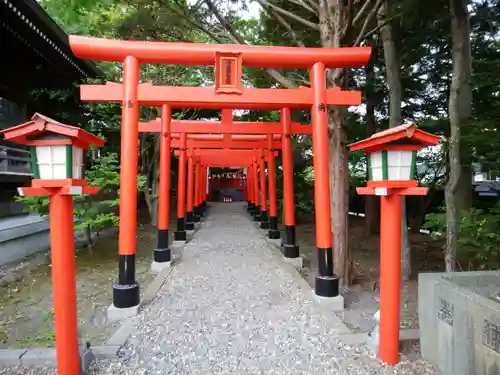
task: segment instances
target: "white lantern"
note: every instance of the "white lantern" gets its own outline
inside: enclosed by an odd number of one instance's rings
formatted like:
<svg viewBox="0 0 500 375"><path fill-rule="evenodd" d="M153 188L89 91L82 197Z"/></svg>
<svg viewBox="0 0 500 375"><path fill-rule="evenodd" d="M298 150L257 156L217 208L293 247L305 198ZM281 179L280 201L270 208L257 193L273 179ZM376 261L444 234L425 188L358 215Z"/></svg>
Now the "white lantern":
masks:
<svg viewBox="0 0 500 375"><path fill-rule="evenodd" d="M82 148L71 145L59 145L39 145L33 146L31 151L32 157L32 166L34 178L46 180L73 179L79 179L83 178L83 152Z"/></svg>
<svg viewBox="0 0 500 375"><path fill-rule="evenodd" d="M416 159L416 150L383 150L374 152L368 154L368 168L369 180L374 181L383 181L387 180L392 181L403 181L415 179Z"/></svg>

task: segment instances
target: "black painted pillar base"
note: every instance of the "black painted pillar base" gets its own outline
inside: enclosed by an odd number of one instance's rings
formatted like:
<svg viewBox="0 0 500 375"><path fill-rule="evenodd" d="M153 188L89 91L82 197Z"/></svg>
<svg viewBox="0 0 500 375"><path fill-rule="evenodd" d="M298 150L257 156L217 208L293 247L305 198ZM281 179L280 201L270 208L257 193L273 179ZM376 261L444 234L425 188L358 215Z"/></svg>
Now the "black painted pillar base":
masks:
<svg viewBox="0 0 500 375"><path fill-rule="evenodd" d="M322 297L337 297L339 294L339 277L333 273L333 257L332 248L318 248L318 272L315 278L315 286L314 290L316 295Z"/></svg>
<svg viewBox="0 0 500 375"><path fill-rule="evenodd" d="M175 233L174 234L174 240L177 241L186 241L187 237L186 235L185 218L178 218L177 221L177 229Z"/></svg>
<svg viewBox="0 0 500 375"><path fill-rule="evenodd" d="M157 247L154 251L154 261L160 263L171 262L171 252L169 248L169 236L168 229L158 229L158 242Z"/></svg>
<svg viewBox="0 0 500 375"><path fill-rule="evenodd" d="M299 258L300 256L300 250L298 245L289 245L285 244L283 247L283 256L286 258Z"/></svg>
<svg viewBox="0 0 500 375"><path fill-rule="evenodd" d="M269 229L270 225L268 217L267 211L261 211L260 216L260 221L261 223L260 228L263 229Z"/></svg>
<svg viewBox="0 0 500 375"><path fill-rule="evenodd" d="M199 207L195 206L193 208L193 222L198 223L196 222L200 222L200 216L199 211L200 213Z"/></svg>
<svg viewBox="0 0 500 375"><path fill-rule="evenodd" d="M296 242L296 229L295 225L285 225L284 234L282 241L283 243L283 251L284 257L289 258L296 258L300 256L299 247Z"/></svg>
<svg viewBox="0 0 500 375"><path fill-rule="evenodd" d="M280 237L280 232L278 228L278 218L274 216L270 216L269 219L269 226L268 237L271 239L279 239Z"/></svg>
<svg viewBox="0 0 500 375"><path fill-rule="evenodd" d="M187 212L186 215L186 220L185 229L188 230L194 230L194 222L193 213L191 212Z"/></svg>
<svg viewBox="0 0 500 375"><path fill-rule="evenodd" d="M140 301L140 295L139 286L135 279L135 254L131 255L119 255L119 268L118 283L113 285L113 305L117 308L130 308L139 305Z"/></svg>
<svg viewBox="0 0 500 375"><path fill-rule="evenodd" d="M255 217L255 216L260 214L260 206L256 205L257 206L254 206L250 212L251 216L254 217Z"/></svg>
<svg viewBox="0 0 500 375"><path fill-rule="evenodd" d="M254 219L254 221L259 222L261 222L261 215L262 211L255 211L255 213L252 213L252 215Z"/></svg>
<svg viewBox="0 0 500 375"><path fill-rule="evenodd" d="M316 275L315 280L315 295L322 297L335 297L339 296L339 277L335 275L331 276L324 276Z"/></svg>
<svg viewBox="0 0 500 375"><path fill-rule="evenodd" d="M252 209L253 211L254 207L254 206L252 202L248 201L248 204L246 209L248 213L249 212L250 213Z"/></svg>
<svg viewBox="0 0 500 375"><path fill-rule="evenodd" d="M203 214L204 212L202 204L198 205L200 206L195 207L195 216L196 214L199 218L199 219L203 218Z"/></svg>

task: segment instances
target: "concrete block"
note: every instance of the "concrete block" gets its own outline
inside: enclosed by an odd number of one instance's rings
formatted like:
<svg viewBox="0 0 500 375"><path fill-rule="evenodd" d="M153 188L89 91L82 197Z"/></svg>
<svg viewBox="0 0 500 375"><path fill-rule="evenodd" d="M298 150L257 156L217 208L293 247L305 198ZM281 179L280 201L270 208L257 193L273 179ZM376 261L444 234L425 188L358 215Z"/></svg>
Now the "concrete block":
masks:
<svg viewBox="0 0 500 375"><path fill-rule="evenodd" d="M181 248L186 245L187 241L173 241L170 247L177 248Z"/></svg>
<svg viewBox="0 0 500 375"><path fill-rule="evenodd" d="M344 298L341 294L335 297L325 297L316 295L313 290L314 300L321 306L325 307L329 310L335 312L343 312L344 310Z"/></svg>
<svg viewBox="0 0 500 375"><path fill-rule="evenodd" d="M167 269L171 267L171 261L169 262L159 262L153 261L151 265L151 272L155 273L159 273L165 269Z"/></svg>
<svg viewBox="0 0 500 375"><path fill-rule="evenodd" d="M362 345L366 343L368 339L368 333L353 333L349 334L345 334L341 335L333 338L337 339L346 345Z"/></svg>
<svg viewBox="0 0 500 375"><path fill-rule="evenodd" d="M97 346L92 348L92 351L96 359L116 359L118 355L118 351L120 350L121 346L103 345L101 346Z"/></svg>
<svg viewBox="0 0 500 375"><path fill-rule="evenodd" d="M108 321L113 322L118 321L132 317L136 316L138 313L139 309L139 305L130 307L128 308L118 308L113 305L110 305L107 310L107 315Z"/></svg>
<svg viewBox="0 0 500 375"><path fill-rule="evenodd" d="M89 348L83 347L85 348L80 348L79 355L80 353L80 369L82 374L86 374L89 370L91 365L95 360L95 357L91 348Z"/></svg>
<svg viewBox="0 0 500 375"><path fill-rule="evenodd" d="M33 348L27 350L25 354L21 358L21 366L54 366L57 364L56 349L54 348Z"/></svg>
<svg viewBox="0 0 500 375"><path fill-rule="evenodd" d="M500 366L500 304L490 296L494 293L500 292L500 271L482 271L480 272L459 272L451 274L441 273L419 275L419 316L422 357L436 366L443 375L488 375L499 372Z"/></svg>
<svg viewBox="0 0 500 375"><path fill-rule="evenodd" d="M142 303L143 305L148 303L154 299L164 283L172 272L172 268L165 268L160 272L148 286L142 296Z"/></svg>
<svg viewBox="0 0 500 375"><path fill-rule="evenodd" d="M13 367L18 366L21 362L21 357L26 353L28 349L0 349L0 367Z"/></svg>
<svg viewBox="0 0 500 375"><path fill-rule="evenodd" d="M121 322L120 326L106 342L104 346L109 347L113 347L117 346L120 347L124 345L127 339L132 332L134 328L135 324L135 318L130 318Z"/></svg>
<svg viewBox="0 0 500 375"><path fill-rule="evenodd" d="M281 246L281 239L273 239L267 238L267 241L274 246L276 246L278 248L282 247Z"/></svg>
<svg viewBox="0 0 500 375"><path fill-rule="evenodd" d="M303 267L303 259L302 257L292 258L283 257L283 260L288 263L292 264L296 269L302 269Z"/></svg>

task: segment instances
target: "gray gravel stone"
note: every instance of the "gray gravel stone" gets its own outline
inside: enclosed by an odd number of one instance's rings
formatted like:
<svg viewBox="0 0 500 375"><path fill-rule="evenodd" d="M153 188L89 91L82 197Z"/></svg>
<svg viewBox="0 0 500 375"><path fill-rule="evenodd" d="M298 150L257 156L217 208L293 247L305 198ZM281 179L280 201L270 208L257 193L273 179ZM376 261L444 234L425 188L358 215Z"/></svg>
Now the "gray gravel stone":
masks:
<svg viewBox="0 0 500 375"><path fill-rule="evenodd" d="M387 367L374 358L365 347L344 345L335 338L343 325L335 315L315 305L310 290L303 287L304 283L297 283L298 273L285 268L245 211L243 204L235 203L227 204L213 204L204 225L183 249L182 261L173 268L169 281L162 287L157 296L135 319L135 329L121 352L120 360L99 362L92 374L138 375L147 374L205 375L210 374L276 374L435 374L434 370L423 362L411 362L404 359L397 367ZM50 372L33 372L27 374L53 374Z"/></svg>

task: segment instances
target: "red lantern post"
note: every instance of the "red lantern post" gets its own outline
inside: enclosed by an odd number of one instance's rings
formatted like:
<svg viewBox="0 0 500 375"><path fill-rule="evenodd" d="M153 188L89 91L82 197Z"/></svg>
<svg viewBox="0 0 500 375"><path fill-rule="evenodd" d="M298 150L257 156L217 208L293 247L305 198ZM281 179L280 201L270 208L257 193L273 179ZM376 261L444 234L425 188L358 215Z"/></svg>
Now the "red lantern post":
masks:
<svg viewBox="0 0 500 375"><path fill-rule="evenodd" d="M407 124L379 132L364 140L350 145L350 151L364 150L367 155L369 180L367 187L356 188L359 195L374 195L381 196L380 272L380 330L379 343L375 343L380 359L390 365L396 365L399 360L400 298L401 258L401 196L412 195L426 195L428 188L418 187L415 179L416 163L416 152L422 147L435 145L439 144L439 137L417 129L416 124Z"/></svg>
<svg viewBox="0 0 500 375"><path fill-rule="evenodd" d="M51 248L54 319L58 374L63 375L79 374L81 365L78 341L74 235L72 195L95 194L99 190L95 187L87 186L86 181L83 177L83 151L91 146L104 146L104 140L79 128L63 124L36 113L29 122L1 131L5 139L15 143L31 146L33 180L31 187L18 188L20 195L27 196L50 196L50 242Z"/></svg>

